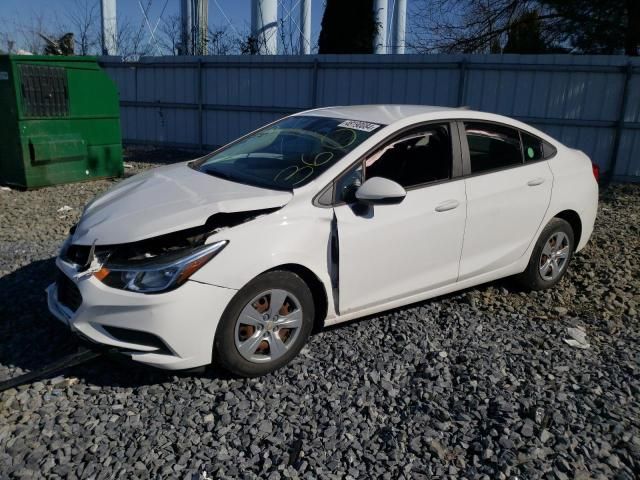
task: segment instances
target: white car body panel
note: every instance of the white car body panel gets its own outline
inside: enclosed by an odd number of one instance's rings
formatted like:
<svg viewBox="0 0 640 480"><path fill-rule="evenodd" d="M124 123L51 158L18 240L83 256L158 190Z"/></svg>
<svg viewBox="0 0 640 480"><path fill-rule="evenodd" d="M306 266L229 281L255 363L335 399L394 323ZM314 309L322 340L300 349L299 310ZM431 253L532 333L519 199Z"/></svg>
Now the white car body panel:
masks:
<svg viewBox="0 0 640 480"><path fill-rule="evenodd" d="M172 370L187 369L211 363L213 339L217 322L211 320L221 316L227 304L235 294L236 290L218 287L193 281L189 281L178 289L163 294L147 295L110 288L93 277L89 277L76 282L84 300L78 311L70 312L57 299L56 284L52 284L47 290L49 309L57 318L83 337L93 342L112 347L116 347L125 352L132 351L139 362ZM123 342L113 337L103 327L110 326L152 333L162 339L170 350L172 354L160 354L144 345ZM57 258L56 266L70 278L76 273L76 267Z"/></svg>
<svg viewBox="0 0 640 480"><path fill-rule="evenodd" d="M553 182L553 176L546 161L542 161L504 170L469 177L465 180L467 195L467 218L461 259L459 280L463 280L499 269L512 263L522 256L532 241L545 216L550 201Z"/></svg>
<svg viewBox="0 0 640 480"><path fill-rule="evenodd" d="M587 156L562 144L542 132L519 121L497 115L451 108L395 105L322 108L297 114L357 120L385 125L313 181L290 192L258 188L223 180L193 170L183 163L156 169L124 181L88 205L71 241L79 245L106 245L133 242L204 224L214 213L250 211L281 207L276 211L212 234L205 242L229 241L227 246L180 288L164 294L148 295L109 288L94 278L75 280L85 301L76 312L66 311L56 297L55 284L49 289L49 309L72 328L93 341L129 350L134 360L168 369L189 368L210 362L213 339L220 317L237 291L264 271L293 265L311 273L323 288L327 306L325 325L334 324L416 302L524 271L539 234L552 217L569 210L577 214L583 227L576 250L583 249L592 232L597 210L598 187ZM553 158L495 172L459 178L408 190L406 198L399 204L374 206L372 218L357 216L348 205L318 206L314 200L333 179L390 136L417 123L467 119L496 122L524 130L552 144L558 151ZM155 333L169 345L174 356L145 350L143 345L128 345L109 337L99 325L113 325ZM339 267L332 262L332 237L337 234ZM76 268L58 259L58 267L72 279ZM457 202L457 207L437 213L436 206ZM540 183L529 187L526 183L541 179Z"/></svg>
<svg viewBox="0 0 640 480"><path fill-rule="evenodd" d="M235 289L239 289L258 275L266 271L282 265L301 265L310 271L324 284L330 313L333 309L331 281L329 274L329 248L331 225L333 214L330 209L318 209L313 217L309 217L308 202L295 198L289 204L277 211L209 237L206 243L213 243L219 240L228 240L229 244L216 258L194 274L191 278L196 281L203 282Z"/></svg>
<svg viewBox="0 0 640 480"><path fill-rule="evenodd" d="M202 225L211 215L221 212L229 213L263 209L282 206L292 198L292 193L259 188L205 175L192 169L185 163L156 168L121 182L90 203L86 208L73 236L73 243L79 245L90 245L95 241L100 245L128 243Z"/></svg>
<svg viewBox="0 0 640 480"><path fill-rule="evenodd" d="M581 151L568 148L561 145L558 148L558 158L550 160L549 164L554 176L554 186L549 211L546 217L548 219L552 218L562 211L573 210L579 215L582 227L581 237L576 247L576 252L581 251L586 245L593 231L598 207L598 184L594 182L591 170L591 162L588 156Z"/></svg>
<svg viewBox="0 0 640 480"><path fill-rule="evenodd" d="M338 229L340 262L339 271L340 284L339 293L340 312L345 314L353 311L436 288L456 281L465 226L466 206L464 179L423 188L418 188L408 191L405 199L401 203L375 206L374 216L357 215L348 204L335 207ZM442 211L435 210L447 201L455 202L458 206Z"/></svg>

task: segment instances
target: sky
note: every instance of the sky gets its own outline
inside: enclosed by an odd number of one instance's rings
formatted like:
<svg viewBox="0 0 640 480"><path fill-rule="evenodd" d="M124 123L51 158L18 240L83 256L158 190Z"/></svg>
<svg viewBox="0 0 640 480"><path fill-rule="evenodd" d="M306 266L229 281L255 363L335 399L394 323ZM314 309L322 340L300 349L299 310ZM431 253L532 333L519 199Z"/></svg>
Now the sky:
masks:
<svg viewBox="0 0 640 480"><path fill-rule="evenodd" d="M61 21L70 9L75 7L77 2L93 1L99 4L101 0L0 0L0 30L4 33L13 33L16 29L16 25L24 25L29 24L30 19L38 15L42 15L53 23ZM209 0L209 26L223 26L228 25L227 17L233 26L228 28L230 32L244 33L250 31L250 6L251 0ZM119 19L128 19L136 24L143 19L138 0L117 0L117 14ZM179 12L180 0L153 0L149 13L150 21L153 25L160 14L164 9L164 16L174 15ZM320 28L320 24L324 6L324 0L312 0L312 44L316 46ZM298 0L283 0L283 4L289 8L290 5L296 6ZM298 10L294 9L293 18L298 22ZM287 14L283 8L279 8L279 17ZM142 5L146 5L149 0L141 0Z"/></svg>

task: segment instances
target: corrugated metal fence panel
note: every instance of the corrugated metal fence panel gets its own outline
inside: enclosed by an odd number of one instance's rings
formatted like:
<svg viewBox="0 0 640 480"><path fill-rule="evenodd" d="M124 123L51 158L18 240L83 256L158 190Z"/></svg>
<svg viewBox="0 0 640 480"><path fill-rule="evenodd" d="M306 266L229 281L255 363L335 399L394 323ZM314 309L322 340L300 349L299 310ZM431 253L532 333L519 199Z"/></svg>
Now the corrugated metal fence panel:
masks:
<svg viewBox="0 0 640 480"><path fill-rule="evenodd" d="M519 55L325 55L321 56L266 56L150 57L135 63L119 63L108 57L102 64L119 87L121 96L123 137L129 142L165 144L198 148L218 146L289 113L321 106L378 103L426 104L449 106L465 106L518 118L548 133L569 146L583 150L606 171L610 169L613 152L618 149L615 176L622 180L640 181L640 60L621 56ZM621 115L623 94L626 98L624 119Z"/></svg>

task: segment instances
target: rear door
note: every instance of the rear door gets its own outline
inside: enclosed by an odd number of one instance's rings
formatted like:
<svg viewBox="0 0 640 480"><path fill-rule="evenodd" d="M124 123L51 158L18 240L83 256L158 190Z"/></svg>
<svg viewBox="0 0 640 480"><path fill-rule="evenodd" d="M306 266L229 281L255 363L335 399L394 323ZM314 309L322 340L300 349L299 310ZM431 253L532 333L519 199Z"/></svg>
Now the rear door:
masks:
<svg viewBox="0 0 640 480"><path fill-rule="evenodd" d="M519 130L503 125L487 122L467 121L459 123L462 141L463 158L465 162L467 205L467 219L460 268L459 281L494 271L512 264L523 255L534 238L550 203L553 177L547 162L543 159L542 143L529 135L521 135Z"/></svg>

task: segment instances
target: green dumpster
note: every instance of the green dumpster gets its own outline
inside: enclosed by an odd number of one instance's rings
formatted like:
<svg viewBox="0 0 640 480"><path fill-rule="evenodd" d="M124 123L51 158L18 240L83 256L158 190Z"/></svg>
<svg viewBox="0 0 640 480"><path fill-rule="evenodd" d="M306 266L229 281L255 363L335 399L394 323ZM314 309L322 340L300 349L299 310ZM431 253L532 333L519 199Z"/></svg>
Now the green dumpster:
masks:
<svg viewBox="0 0 640 480"><path fill-rule="evenodd" d="M95 57L20 56L14 55L0 55L0 184L29 188L108 177L121 176L123 172L122 150L118 95L115 85L98 65Z"/></svg>

